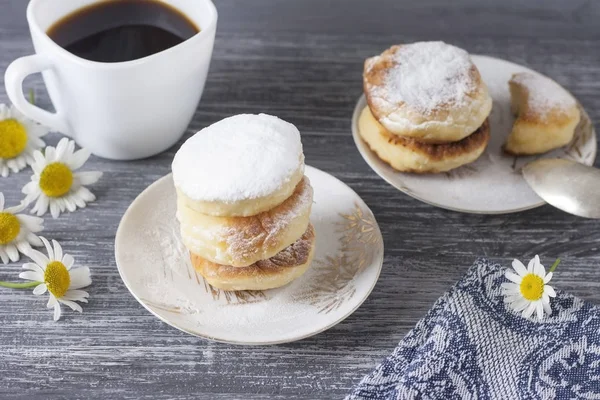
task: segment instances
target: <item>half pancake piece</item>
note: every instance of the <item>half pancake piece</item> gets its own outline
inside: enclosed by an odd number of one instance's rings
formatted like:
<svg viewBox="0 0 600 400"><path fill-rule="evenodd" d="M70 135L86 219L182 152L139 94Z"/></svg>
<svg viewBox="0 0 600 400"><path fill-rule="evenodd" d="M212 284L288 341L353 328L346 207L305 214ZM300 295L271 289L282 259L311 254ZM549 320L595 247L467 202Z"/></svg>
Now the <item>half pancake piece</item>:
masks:
<svg viewBox="0 0 600 400"><path fill-rule="evenodd" d="M213 287L229 291L246 290L262 290L271 289L283 286L302 276L310 266L314 255L315 247L315 232L311 223L301 238L271 258L259 261L247 267L236 267L214 263L190 252L190 257L195 270L202 275L207 282Z"/></svg>
<svg viewBox="0 0 600 400"><path fill-rule="evenodd" d="M566 145L573 139L576 128L580 120L580 113L576 101L570 93L550 78L536 74L525 72L514 74L509 82L511 97L511 108L516 117L511 134L505 144L504 149L507 153L515 155L529 155L540 154Z"/></svg>
<svg viewBox="0 0 600 400"><path fill-rule="evenodd" d="M442 144L434 144L422 143L413 139L400 137L389 132L376 120L370 109L366 107L361 114L358 122L359 134L369 146L381 159L389 164L395 169L402 172L425 173L432 173L445 172L477 160L485 150L490 138L489 122L487 118L480 127L470 135L457 142Z"/></svg>

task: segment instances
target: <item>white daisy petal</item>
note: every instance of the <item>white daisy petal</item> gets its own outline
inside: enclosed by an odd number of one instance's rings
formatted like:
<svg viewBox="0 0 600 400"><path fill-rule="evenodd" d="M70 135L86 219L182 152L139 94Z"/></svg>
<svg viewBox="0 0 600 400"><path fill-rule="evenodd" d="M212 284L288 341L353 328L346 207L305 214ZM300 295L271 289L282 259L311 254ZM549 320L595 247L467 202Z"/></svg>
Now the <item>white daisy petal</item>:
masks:
<svg viewBox="0 0 600 400"><path fill-rule="evenodd" d="M27 195L35 193L38 187L37 186L35 182L31 181L32 182L28 182L24 187L23 186L22 193Z"/></svg>
<svg viewBox="0 0 600 400"><path fill-rule="evenodd" d="M58 202L55 200L50 200L50 209L51 215L53 219L57 219L60 215L60 208Z"/></svg>
<svg viewBox="0 0 600 400"><path fill-rule="evenodd" d="M54 316L53 314L54 321L58 321L60 319L61 315L61 308L59 303L57 302L54 306Z"/></svg>
<svg viewBox="0 0 600 400"><path fill-rule="evenodd" d="M50 294L49 299L47 304L47 308L51 308L55 306L58 302L54 295Z"/></svg>
<svg viewBox="0 0 600 400"><path fill-rule="evenodd" d="M85 201L76 195L72 197L71 196L72 201L76 204L77 207L81 208L85 208L86 206L86 205Z"/></svg>
<svg viewBox="0 0 600 400"><path fill-rule="evenodd" d="M3 246L0 245L0 259L2 260L3 264L8 264L9 260L8 256L5 251Z"/></svg>
<svg viewBox="0 0 600 400"><path fill-rule="evenodd" d="M19 252L26 255L32 250L31 245L26 241L23 240L16 243L16 246Z"/></svg>
<svg viewBox="0 0 600 400"><path fill-rule="evenodd" d="M29 243L34 246L38 247L43 245L41 241L38 236L33 233L29 232L26 238Z"/></svg>
<svg viewBox="0 0 600 400"><path fill-rule="evenodd" d="M89 286L92 282L90 275L90 271L88 267L79 267L77 268L73 268L70 270L71 282L70 289L80 289Z"/></svg>
<svg viewBox="0 0 600 400"><path fill-rule="evenodd" d="M69 160L67 164L72 170L76 170L83 166L88 159L92 153L88 150L82 148L74 153L70 160Z"/></svg>
<svg viewBox="0 0 600 400"><path fill-rule="evenodd" d="M508 287L503 289L503 294L506 295L520 295L521 292L520 291L519 287L515 285L513 285L513 287L508 288Z"/></svg>
<svg viewBox="0 0 600 400"><path fill-rule="evenodd" d="M89 297L89 293L85 291L81 290L73 290L69 289L65 294L63 297L65 299L74 301L78 301L87 303L87 298Z"/></svg>
<svg viewBox="0 0 600 400"><path fill-rule="evenodd" d="M36 213L36 215L41 216L45 214L48 210L49 200L49 198L43 194L41 194L36 202L35 206L34 207L31 211Z"/></svg>
<svg viewBox="0 0 600 400"><path fill-rule="evenodd" d="M65 197L64 200L66 205L66 209L70 212L74 212L75 211L77 207L75 203L72 198L72 196L67 196L69 197Z"/></svg>
<svg viewBox="0 0 600 400"><path fill-rule="evenodd" d="M34 144L36 148L42 148L46 147L46 145L44 141L39 137L35 138L32 138L32 143Z"/></svg>
<svg viewBox="0 0 600 400"><path fill-rule="evenodd" d="M518 288L519 286L518 284L511 282L505 282L501 284L501 288L505 289L509 289Z"/></svg>
<svg viewBox="0 0 600 400"><path fill-rule="evenodd" d="M72 309L73 311L77 311L81 313L83 311L80 305L74 302L74 301L67 300L60 298L62 299L58 299L59 302L66 305Z"/></svg>
<svg viewBox="0 0 600 400"><path fill-rule="evenodd" d="M44 275L38 272L34 271L24 271L19 274L19 277L23 279L32 281L37 282L43 282L44 280Z"/></svg>
<svg viewBox="0 0 600 400"><path fill-rule="evenodd" d="M544 285L544 293L546 294L550 297L556 297L556 293L553 287L548 285Z"/></svg>
<svg viewBox="0 0 600 400"><path fill-rule="evenodd" d="M74 153L75 149L75 143L72 139L70 142L69 140L68 148L66 154L65 153L66 158L71 159Z"/></svg>
<svg viewBox="0 0 600 400"><path fill-rule="evenodd" d="M541 263L538 255L536 255L534 259L534 273L537 275L544 277L545 275L545 269L543 265Z"/></svg>
<svg viewBox="0 0 600 400"><path fill-rule="evenodd" d="M20 155L22 156L14 161L16 165L17 172L23 169L27 164L27 155L26 151Z"/></svg>
<svg viewBox="0 0 600 400"><path fill-rule="evenodd" d="M56 150L54 147L50 146L48 146L45 150L45 158L48 163L51 163L56 161Z"/></svg>
<svg viewBox="0 0 600 400"><path fill-rule="evenodd" d="M62 259L63 266L64 264L68 271L69 270L71 269L74 263L74 259L71 255L67 254L64 254L64 255Z"/></svg>
<svg viewBox="0 0 600 400"><path fill-rule="evenodd" d="M544 315L544 310L543 305L541 301L538 301L536 305L536 312L538 320L542 320Z"/></svg>
<svg viewBox="0 0 600 400"><path fill-rule="evenodd" d="M40 237L40 238L44 245L46 249L48 256L49 260L54 261L52 260L56 260L53 249L50 243L45 237L41 236Z"/></svg>
<svg viewBox="0 0 600 400"><path fill-rule="evenodd" d="M46 165L46 160L44 156L41 151L35 151L33 154L34 162L35 160L35 165L40 169L40 173Z"/></svg>
<svg viewBox="0 0 600 400"><path fill-rule="evenodd" d="M514 310L518 312L522 311L529 306L530 302L525 299L521 297L515 302L514 306Z"/></svg>
<svg viewBox="0 0 600 400"><path fill-rule="evenodd" d="M36 250L33 249L26 255L30 258L43 269L45 270L46 266L48 265L50 261L47 256L40 252Z"/></svg>
<svg viewBox="0 0 600 400"><path fill-rule="evenodd" d="M536 303L534 302L532 302L523 310L522 315L525 318L529 318L532 316L536 309Z"/></svg>
<svg viewBox="0 0 600 400"><path fill-rule="evenodd" d="M547 273L544 279L544 283L546 284L550 282L553 276L553 272L549 272L548 275Z"/></svg>
<svg viewBox="0 0 600 400"><path fill-rule="evenodd" d="M0 211L2 211L4 210L5 200L4 194L1 191L0 194Z"/></svg>
<svg viewBox="0 0 600 400"><path fill-rule="evenodd" d="M69 140L66 138L62 138L59 142L56 148L56 159L61 161L64 157L66 152L67 152L69 145Z"/></svg>
<svg viewBox="0 0 600 400"><path fill-rule="evenodd" d="M45 166L41 164L34 160L34 161L35 162L31 163L31 167L34 173L34 174L39 175L42 173L44 167ZM33 154L35 155L37 152Z"/></svg>
<svg viewBox="0 0 600 400"><path fill-rule="evenodd" d="M54 248L54 259L58 261L61 261L63 257L63 251L61 246L56 240L52 240L52 241Z"/></svg>
<svg viewBox="0 0 600 400"><path fill-rule="evenodd" d="M25 202L21 202L19 205L11 207L6 208L4 211L12 214L16 214L21 212L22 211L26 208L28 204Z"/></svg>
<svg viewBox="0 0 600 400"><path fill-rule="evenodd" d="M43 275L44 274L44 270L38 265L35 263L25 263L22 268L25 269L37 272Z"/></svg>
<svg viewBox="0 0 600 400"><path fill-rule="evenodd" d="M67 209L66 200L70 195L71 194L66 194L66 195L60 198L60 205L61 213L66 211Z"/></svg>
<svg viewBox="0 0 600 400"><path fill-rule="evenodd" d="M81 185L90 185L95 183L102 177L103 173L98 171L87 171L85 172L80 172L76 174L77 178L78 178Z"/></svg>
<svg viewBox="0 0 600 400"><path fill-rule="evenodd" d="M535 258L533 259L531 259L528 264L527 271L528 273L532 273L534 272L535 264Z"/></svg>
<svg viewBox="0 0 600 400"><path fill-rule="evenodd" d="M7 243L9 244L6 244L4 249L8 256L11 261L14 262L19 261L20 257L17 247L13 244L11 243Z"/></svg>
<svg viewBox="0 0 600 400"><path fill-rule="evenodd" d="M519 295L512 294L508 294L504 296L504 302L512 306L514 306L521 298L521 296Z"/></svg>
<svg viewBox="0 0 600 400"><path fill-rule="evenodd" d="M33 216L21 214L20 213L17 217L22 225L25 225L28 229L29 231L36 232L43 230L43 220L44 219Z"/></svg>
<svg viewBox="0 0 600 400"><path fill-rule="evenodd" d="M34 288L33 293L33 294L37 296L46 293L47 289L47 287L45 283L42 283Z"/></svg>
<svg viewBox="0 0 600 400"><path fill-rule="evenodd" d="M505 275L507 279L508 279L516 284L520 284L523 278L516 274L511 271L507 271Z"/></svg>
<svg viewBox="0 0 600 400"><path fill-rule="evenodd" d="M552 310L550 305L549 300L547 301L542 301L543 306L544 310L548 316L552 315Z"/></svg>
<svg viewBox="0 0 600 400"><path fill-rule="evenodd" d="M96 198L94 194L92 193L86 188L82 186L78 189L77 194L79 196L86 202L91 202L95 200Z"/></svg>
<svg viewBox="0 0 600 400"><path fill-rule="evenodd" d="M66 206L64 198L64 196L63 197L57 198L54 199L54 200L58 207L61 213L65 211L66 210ZM69 196L67 195L69 194L65 195L65 196Z"/></svg>

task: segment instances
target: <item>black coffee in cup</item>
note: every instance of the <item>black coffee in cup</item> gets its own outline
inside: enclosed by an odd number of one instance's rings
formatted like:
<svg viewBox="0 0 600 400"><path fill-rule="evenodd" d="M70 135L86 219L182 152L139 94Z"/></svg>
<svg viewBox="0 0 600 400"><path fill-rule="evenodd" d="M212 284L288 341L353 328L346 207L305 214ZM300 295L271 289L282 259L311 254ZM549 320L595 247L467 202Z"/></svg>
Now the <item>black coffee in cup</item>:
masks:
<svg viewBox="0 0 600 400"><path fill-rule="evenodd" d="M108 63L130 61L157 53L179 44L198 33L200 29L177 9L161 1L153 0L109 0L99 2L75 11L56 22L47 31L48 36L63 48L75 55L88 60Z"/></svg>

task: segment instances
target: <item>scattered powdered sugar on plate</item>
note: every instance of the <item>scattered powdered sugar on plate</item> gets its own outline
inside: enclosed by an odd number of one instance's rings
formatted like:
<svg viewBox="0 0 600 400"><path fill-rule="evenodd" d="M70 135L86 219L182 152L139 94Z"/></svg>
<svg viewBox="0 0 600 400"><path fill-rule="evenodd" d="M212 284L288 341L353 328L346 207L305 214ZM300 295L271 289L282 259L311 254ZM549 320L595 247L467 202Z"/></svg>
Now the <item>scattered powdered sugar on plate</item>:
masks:
<svg viewBox="0 0 600 400"><path fill-rule="evenodd" d="M540 74L536 74L524 72L513 75L511 81L524 87L528 93L528 106L531 111L544 115L553 110L566 110L576 106L576 101L570 93L557 83L551 79Z"/></svg>
<svg viewBox="0 0 600 400"><path fill-rule="evenodd" d="M294 125L273 116L262 114L241 114L224 119L198 132L184 143L175 156L172 167L175 184L182 192L193 200L208 201L218 201L228 203L249 199L255 199L270 195L291 179L295 172L302 168L304 160L299 131Z"/></svg>
<svg viewBox="0 0 600 400"><path fill-rule="evenodd" d="M475 89L475 83L470 74L473 66L468 53L461 49L442 42L419 42L400 46L393 56L394 66L387 72L381 89L385 91L384 99L394 103L405 103L416 111L425 114L430 113L441 106L449 104L460 105L466 100L467 95Z"/></svg>

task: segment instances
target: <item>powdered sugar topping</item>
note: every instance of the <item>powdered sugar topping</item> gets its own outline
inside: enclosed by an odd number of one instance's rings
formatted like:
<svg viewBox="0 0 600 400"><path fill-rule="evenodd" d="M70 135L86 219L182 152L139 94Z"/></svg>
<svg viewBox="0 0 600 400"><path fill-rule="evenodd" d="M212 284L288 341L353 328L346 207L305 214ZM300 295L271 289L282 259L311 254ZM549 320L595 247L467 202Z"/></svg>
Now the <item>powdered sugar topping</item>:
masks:
<svg viewBox="0 0 600 400"><path fill-rule="evenodd" d="M241 259L251 254L256 253L260 248L262 244L270 247L278 243L284 231L290 227L292 223L303 215L307 215L311 207L313 199L313 190L309 183L308 178L305 177L299 185L298 190L284 203L279 207L270 212L262 213L252 217L257 229L252 229L250 225L242 222L238 225L234 225L220 230L218 237L222 238L227 244L228 249L236 259Z"/></svg>
<svg viewBox="0 0 600 400"><path fill-rule="evenodd" d="M530 110L536 113L543 115L547 114L550 110L566 110L576 106L576 101L570 93L557 83L551 79L540 74L526 73L519 73L512 76L511 82L524 86L528 93L528 100L527 104Z"/></svg>
<svg viewBox="0 0 600 400"><path fill-rule="evenodd" d="M227 203L264 197L274 192L290 180L295 173L305 165L299 131L294 125L273 116L262 114L241 114L224 119L200 131L185 142L175 156L172 166L175 185L187 196L194 200L207 201L219 201Z"/></svg>
<svg viewBox="0 0 600 400"><path fill-rule="evenodd" d="M418 42L401 46L392 56L393 66L388 71L383 81L383 85L377 88L380 92L375 94L390 102L398 104L403 103L420 113L426 115L445 105L460 105L465 102L469 93L476 89L476 84L471 75L472 63L468 53L461 49L442 42Z"/></svg>

